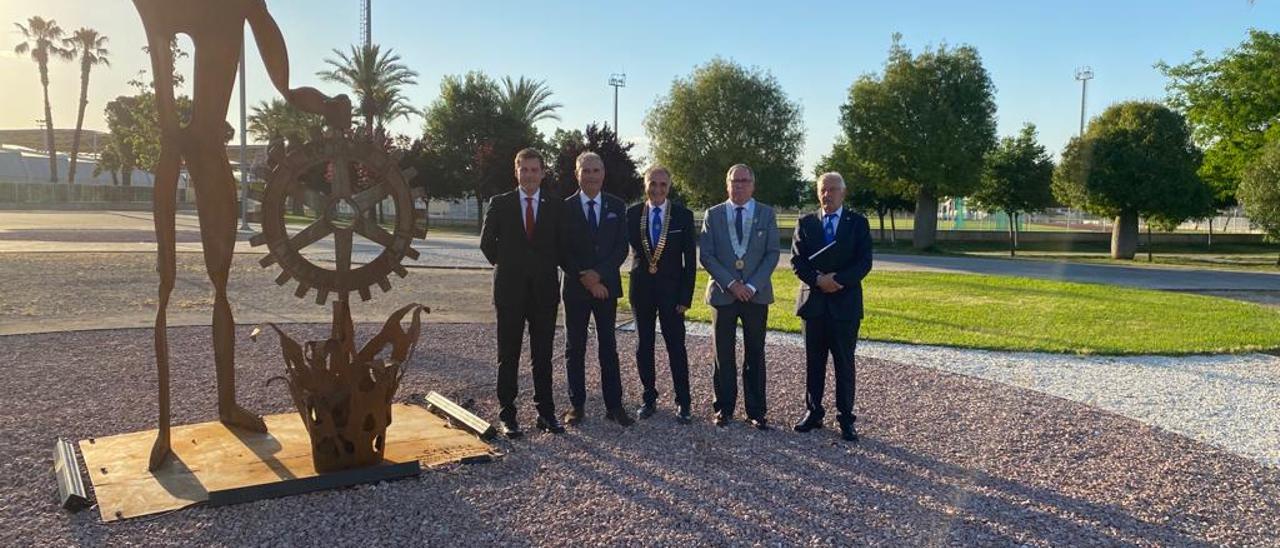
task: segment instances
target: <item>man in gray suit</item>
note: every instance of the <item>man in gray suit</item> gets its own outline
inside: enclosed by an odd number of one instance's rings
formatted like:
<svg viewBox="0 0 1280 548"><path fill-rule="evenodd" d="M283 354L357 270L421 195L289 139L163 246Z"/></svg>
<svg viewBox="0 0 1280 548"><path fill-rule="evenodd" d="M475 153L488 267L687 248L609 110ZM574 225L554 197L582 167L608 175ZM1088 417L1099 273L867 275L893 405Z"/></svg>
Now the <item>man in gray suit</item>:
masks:
<svg viewBox="0 0 1280 548"><path fill-rule="evenodd" d="M742 371L745 410L749 423L760 430L767 430L766 380L764 348L768 306L774 301L771 276L779 260L779 236L774 209L753 200L754 174L748 166L739 163L729 169L726 176L728 200L705 211L699 246L701 263L711 277L704 300L713 307L713 337L716 355L713 376L715 425L725 427L733 417L737 398L736 333L739 320L743 328L745 352Z"/></svg>

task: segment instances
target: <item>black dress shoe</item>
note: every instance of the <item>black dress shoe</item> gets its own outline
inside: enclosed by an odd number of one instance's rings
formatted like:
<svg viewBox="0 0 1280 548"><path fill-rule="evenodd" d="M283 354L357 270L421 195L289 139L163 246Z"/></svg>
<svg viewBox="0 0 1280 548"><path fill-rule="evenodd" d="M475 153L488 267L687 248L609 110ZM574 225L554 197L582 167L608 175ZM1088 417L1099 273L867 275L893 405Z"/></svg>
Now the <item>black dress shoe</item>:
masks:
<svg viewBox="0 0 1280 548"><path fill-rule="evenodd" d="M624 409L620 407L607 411L605 418L610 421L614 422L621 426L626 427L633 425L636 421L628 415Z"/></svg>
<svg viewBox="0 0 1280 548"><path fill-rule="evenodd" d="M762 431L771 429L769 428L767 419L762 417L758 418L752 418L747 421L753 427L757 429Z"/></svg>
<svg viewBox="0 0 1280 548"><path fill-rule="evenodd" d="M647 419L653 416L655 412L655 405L651 403L644 403L637 411L637 417L640 419Z"/></svg>
<svg viewBox="0 0 1280 548"><path fill-rule="evenodd" d="M580 407L573 407L572 409L564 414L562 419L564 423L570 426L575 426L581 423L585 417L584 409Z"/></svg>
<svg viewBox="0 0 1280 548"><path fill-rule="evenodd" d="M714 424L718 427L725 427L731 422L731 417L727 415L717 413L713 415L713 420Z"/></svg>
<svg viewBox="0 0 1280 548"><path fill-rule="evenodd" d="M823 428L822 418L811 413L807 413L800 421L793 426L794 431L804 433L809 431Z"/></svg>
<svg viewBox="0 0 1280 548"><path fill-rule="evenodd" d="M689 406L687 405L681 405L678 410L676 418L677 422L681 424L689 424L692 422L692 418Z"/></svg>
<svg viewBox="0 0 1280 548"><path fill-rule="evenodd" d="M841 436L842 440L852 442L858 442L859 437L853 424L843 424L840 426L841 430Z"/></svg>
<svg viewBox="0 0 1280 548"><path fill-rule="evenodd" d="M564 433L565 429L553 414L549 416L539 416L536 422L536 427L542 431L554 434Z"/></svg>
<svg viewBox="0 0 1280 548"><path fill-rule="evenodd" d="M517 422L513 419L509 420L500 420L498 426L498 432L505 437L509 439L515 439L521 437L523 434Z"/></svg>

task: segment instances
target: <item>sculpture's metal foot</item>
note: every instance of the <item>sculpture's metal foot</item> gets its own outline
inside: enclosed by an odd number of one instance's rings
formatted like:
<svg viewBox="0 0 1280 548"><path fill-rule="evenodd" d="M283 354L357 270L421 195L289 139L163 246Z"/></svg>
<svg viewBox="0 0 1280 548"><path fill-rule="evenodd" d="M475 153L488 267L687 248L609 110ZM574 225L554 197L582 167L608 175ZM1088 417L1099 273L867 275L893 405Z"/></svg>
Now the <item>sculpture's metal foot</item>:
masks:
<svg viewBox="0 0 1280 548"><path fill-rule="evenodd" d="M148 470L153 471L157 470L165 464L171 454L170 438L167 431L161 431L157 437L153 445L150 456Z"/></svg>
<svg viewBox="0 0 1280 548"><path fill-rule="evenodd" d="M266 432L267 428L264 421L260 415L250 412L235 404L221 408L218 417L223 424L255 432Z"/></svg>

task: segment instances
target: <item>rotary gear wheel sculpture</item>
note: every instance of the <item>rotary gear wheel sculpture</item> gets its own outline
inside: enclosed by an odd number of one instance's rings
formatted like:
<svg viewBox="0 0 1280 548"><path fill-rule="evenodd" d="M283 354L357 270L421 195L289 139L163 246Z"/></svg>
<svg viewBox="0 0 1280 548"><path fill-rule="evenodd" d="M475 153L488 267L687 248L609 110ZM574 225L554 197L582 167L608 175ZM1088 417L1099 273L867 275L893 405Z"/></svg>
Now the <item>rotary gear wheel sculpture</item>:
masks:
<svg viewBox="0 0 1280 548"><path fill-rule="evenodd" d="M326 132L304 145L293 147L273 146L268 153L273 164L261 200L262 232L249 239L252 246L267 245L269 253L258 262L265 268L277 263L282 271L276 279L278 286L295 279L298 284L294 295L303 299L312 288L316 290L316 304L324 305L331 293L345 302L351 292L357 292L363 301L371 299L371 287L377 285L384 293L391 288L389 277L393 272L402 278L408 274L401 262L404 257L416 260L420 254L411 247L412 239L426 235L417 225L414 204L417 193L405 183L414 176L412 168L402 171L399 167L399 155L387 153L372 142L352 139L338 133ZM328 190L309 189L318 193L319 199L312 202L320 217L299 231L291 235L286 229L286 197L295 196L305 174L328 169ZM334 269L322 267L303 254L303 250L329 235L333 235ZM352 267L353 239L358 234L384 248L377 257L363 265ZM368 213L388 196L395 205L395 225L391 232L369 218ZM358 188L353 174L357 167L364 173L365 186Z"/></svg>

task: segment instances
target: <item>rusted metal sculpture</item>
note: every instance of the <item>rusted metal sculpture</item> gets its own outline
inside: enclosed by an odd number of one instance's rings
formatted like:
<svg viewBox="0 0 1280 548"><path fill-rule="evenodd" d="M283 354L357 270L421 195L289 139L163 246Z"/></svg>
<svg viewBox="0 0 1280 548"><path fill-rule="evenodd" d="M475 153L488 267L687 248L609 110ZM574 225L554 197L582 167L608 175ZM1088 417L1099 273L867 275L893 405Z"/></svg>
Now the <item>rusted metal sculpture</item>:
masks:
<svg viewBox="0 0 1280 548"><path fill-rule="evenodd" d="M134 0L147 34L161 134L161 155L157 166L153 211L158 248L159 298L154 334L156 359L159 375L159 431L148 462L152 471L162 465L170 454L170 404L166 310L175 280L175 199L180 167L185 162L195 192L206 268L214 289L213 338L220 420L229 425L256 431L266 430L261 418L236 404L234 376L234 322L226 291L236 235L236 187L223 144L223 130L243 44L245 22L251 28L272 83L290 104L304 111L322 115L333 132L345 131L350 127L351 105L345 96L330 98L312 88L289 88L288 59L284 41L263 0ZM172 42L178 34L188 34L193 44L194 67L192 113L188 125L180 124L174 96Z"/></svg>
<svg viewBox="0 0 1280 548"><path fill-rule="evenodd" d="M287 366L287 381L291 395L312 442L312 456L316 471L323 473L376 464L382 461L386 446L386 429L390 425L392 400L404 371L403 366L411 356L420 333L420 317L425 308L416 304L406 306L392 314L379 333L357 353L354 330L347 302L340 300L334 302L334 321L330 337L323 341L309 341L301 346L274 324L267 323L278 335ZM408 312L414 312L409 331L402 330L400 322ZM390 346L389 358L378 358L379 354ZM251 336L256 339L259 329Z"/></svg>

